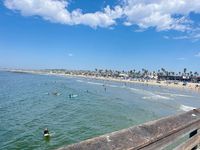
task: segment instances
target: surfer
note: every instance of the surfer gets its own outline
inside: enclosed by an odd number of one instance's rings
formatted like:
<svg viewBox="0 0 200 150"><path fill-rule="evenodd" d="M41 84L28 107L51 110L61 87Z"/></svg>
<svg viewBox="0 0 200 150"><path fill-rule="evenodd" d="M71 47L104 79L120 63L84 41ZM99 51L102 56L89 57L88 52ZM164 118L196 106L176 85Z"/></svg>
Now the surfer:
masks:
<svg viewBox="0 0 200 150"><path fill-rule="evenodd" d="M61 93L55 92L51 93L56 96L57 96L61 95Z"/></svg>
<svg viewBox="0 0 200 150"><path fill-rule="evenodd" d="M72 99L70 98L75 98L79 95L73 94L69 94L69 98Z"/></svg>
<svg viewBox="0 0 200 150"><path fill-rule="evenodd" d="M50 135L49 132L48 128L45 128L44 131L43 135L46 137Z"/></svg>

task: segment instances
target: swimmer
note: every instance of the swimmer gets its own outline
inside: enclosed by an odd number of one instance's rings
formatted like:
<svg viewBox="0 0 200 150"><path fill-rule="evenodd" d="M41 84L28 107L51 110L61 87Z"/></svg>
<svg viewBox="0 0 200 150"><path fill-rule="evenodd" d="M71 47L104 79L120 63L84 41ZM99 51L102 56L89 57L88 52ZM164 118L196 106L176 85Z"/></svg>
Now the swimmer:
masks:
<svg viewBox="0 0 200 150"><path fill-rule="evenodd" d="M45 128L43 133L44 137L49 137L50 135L48 129L49 128Z"/></svg>

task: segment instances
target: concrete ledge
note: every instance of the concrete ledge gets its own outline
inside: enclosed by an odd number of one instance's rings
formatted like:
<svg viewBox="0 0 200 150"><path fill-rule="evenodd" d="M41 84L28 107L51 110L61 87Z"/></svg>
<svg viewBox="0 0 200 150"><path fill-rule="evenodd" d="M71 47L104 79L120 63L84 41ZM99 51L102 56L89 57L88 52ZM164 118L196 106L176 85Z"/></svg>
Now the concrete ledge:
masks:
<svg viewBox="0 0 200 150"><path fill-rule="evenodd" d="M127 149L132 150L145 149L160 149L170 143L175 139L186 133L200 128L200 109L196 109L194 110L173 116L162 118L158 120L152 121L138 126L134 126L129 128L114 132L101 136L94 138L75 144L60 148L57 150L122 150Z"/></svg>

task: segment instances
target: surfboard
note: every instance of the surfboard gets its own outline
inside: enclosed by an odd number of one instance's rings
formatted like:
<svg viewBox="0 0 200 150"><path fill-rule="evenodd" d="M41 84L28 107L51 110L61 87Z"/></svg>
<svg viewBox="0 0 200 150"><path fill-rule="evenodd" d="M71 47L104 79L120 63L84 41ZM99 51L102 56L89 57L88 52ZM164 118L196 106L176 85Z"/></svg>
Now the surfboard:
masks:
<svg viewBox="0 0 200 150"><path fill-rule="evenodd" d="M79 96L78 95L73 95L70 97L74 98Z"/></svg>
<svg viewBox="0 0 200 150"><path fill-rule="evenodd" d="M44 137L50 137L50 134L44 134Z"/></svg>

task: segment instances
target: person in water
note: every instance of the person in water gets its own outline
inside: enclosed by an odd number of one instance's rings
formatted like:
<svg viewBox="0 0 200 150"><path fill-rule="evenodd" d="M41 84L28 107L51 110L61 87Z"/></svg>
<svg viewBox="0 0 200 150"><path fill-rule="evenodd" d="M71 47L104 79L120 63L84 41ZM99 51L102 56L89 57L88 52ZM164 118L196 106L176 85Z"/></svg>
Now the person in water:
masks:
<svg viewBox="0 0 200 150"><path fill-rule="evenodd" d="M48 128L45 128L44 131L44 135L50 134L49 133L49 132Z"/></svg>

